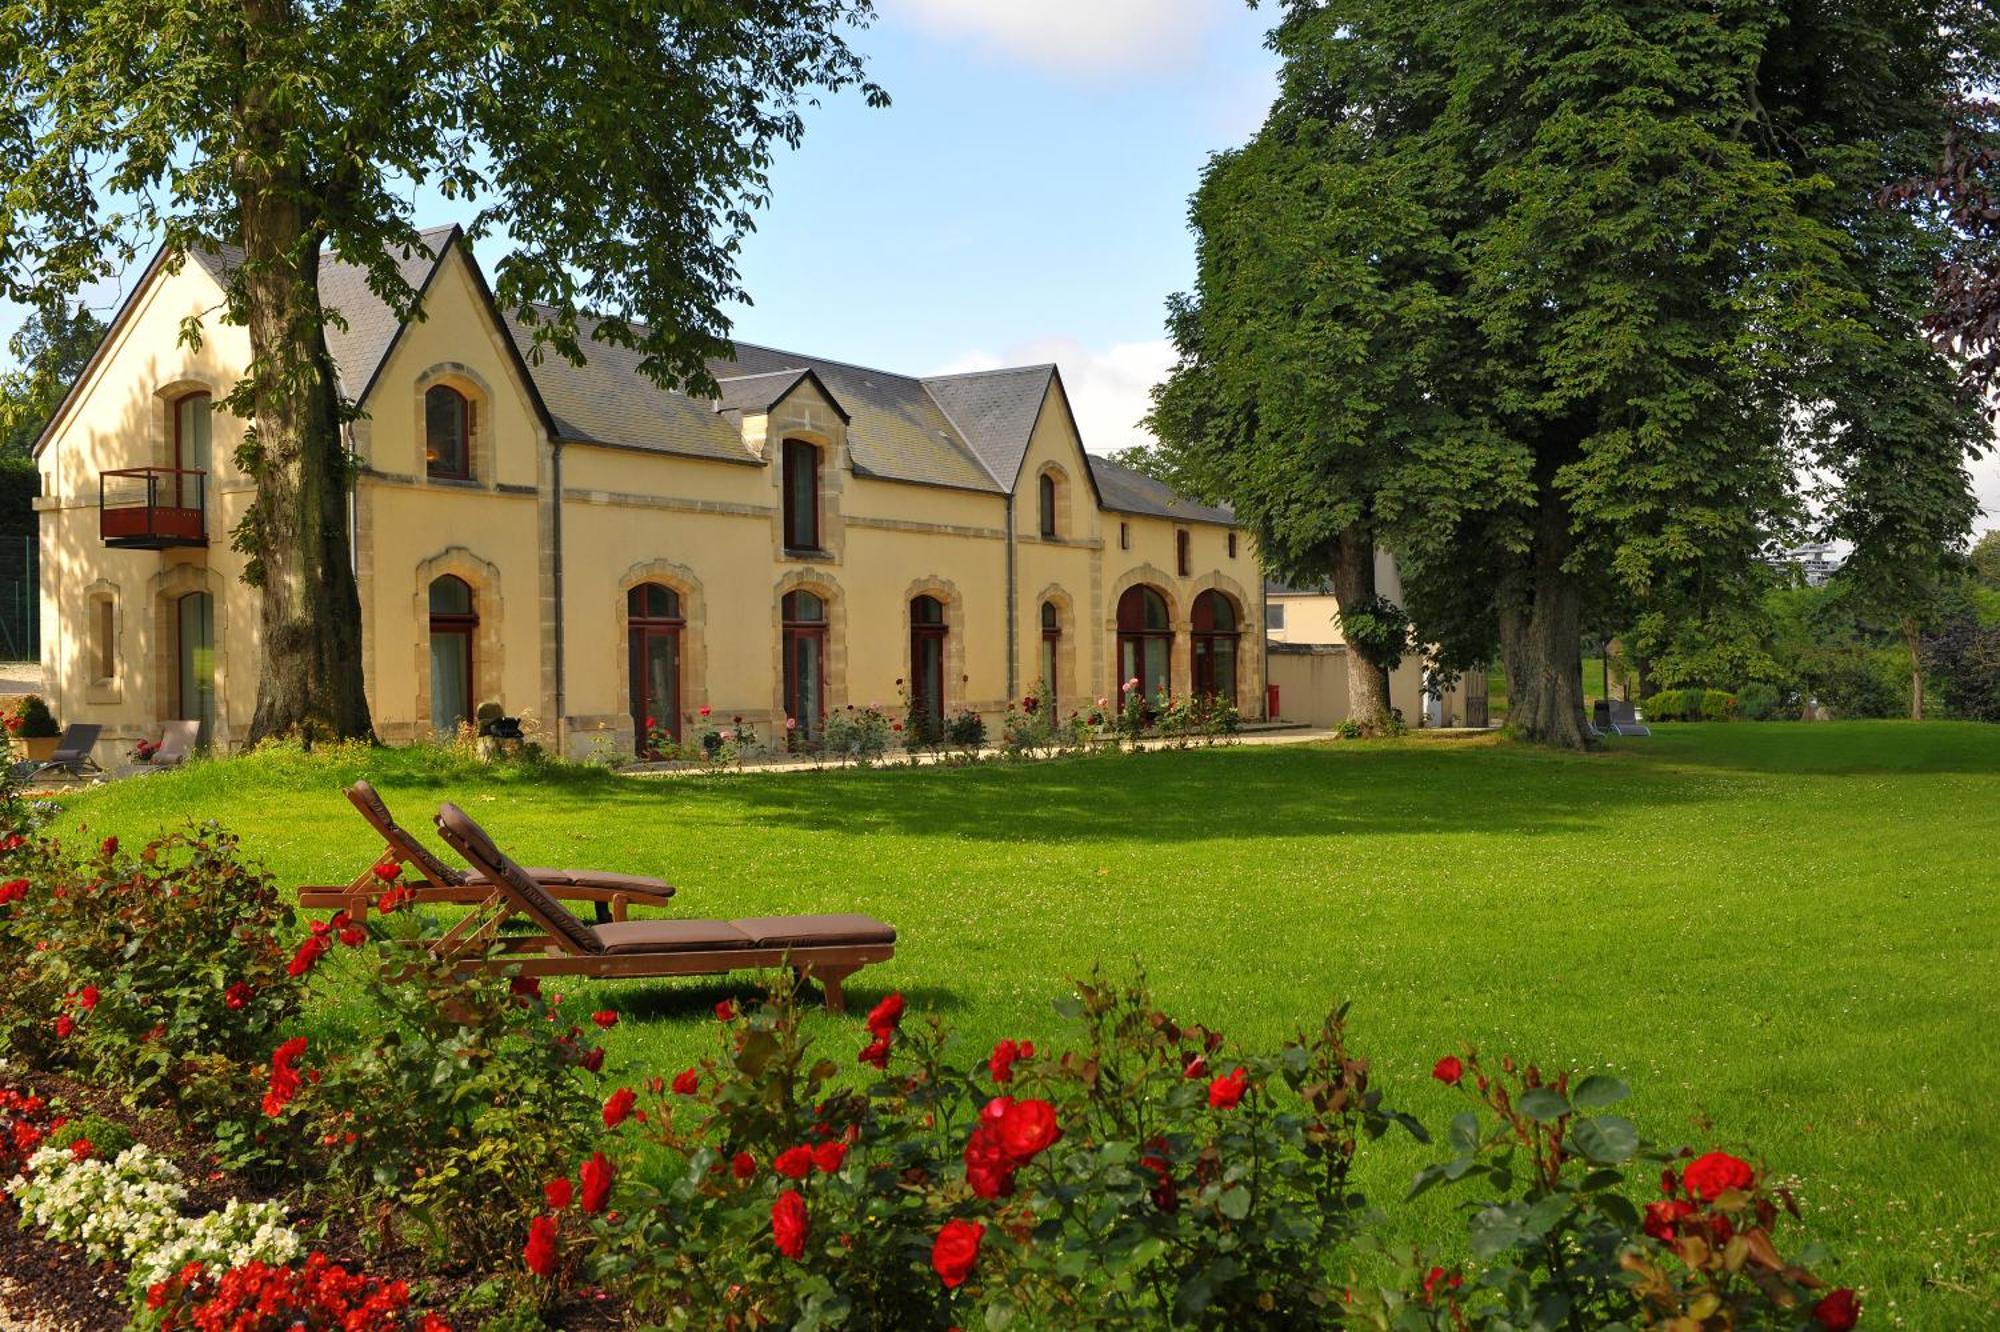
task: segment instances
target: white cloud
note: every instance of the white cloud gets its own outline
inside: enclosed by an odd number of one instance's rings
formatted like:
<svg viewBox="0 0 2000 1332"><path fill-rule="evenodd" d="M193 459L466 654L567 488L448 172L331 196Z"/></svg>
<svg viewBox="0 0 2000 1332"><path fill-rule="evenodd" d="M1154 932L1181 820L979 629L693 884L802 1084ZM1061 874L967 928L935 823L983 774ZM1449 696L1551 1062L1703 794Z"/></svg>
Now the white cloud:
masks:
<svg viewBox="0 0 2000 1332"><path fill-rule="evenodd" d="M1203 36L1225 15L1221 0L883 0L879 7L885 22L905 20L934 35L997 48L1008 55L1065 74L1121 72L1174 68L1190 62L1201 52Z"/></svg>
<svg viewBox="0 0 2000 1332"><path fill-rule="evenodd" d="M983 351L967 352L934 372L940 374L970 373L1010 366L1053 362L1058 366L1086 449L1103 455L1132 445L1153 443L1153 436L1137 424L1150 408L1150 389L1165 378L1176 357L1170 343L1164 340L1116 344L1097 352L1073 337L1049 336L1018 345L999 355Z"/></svg>

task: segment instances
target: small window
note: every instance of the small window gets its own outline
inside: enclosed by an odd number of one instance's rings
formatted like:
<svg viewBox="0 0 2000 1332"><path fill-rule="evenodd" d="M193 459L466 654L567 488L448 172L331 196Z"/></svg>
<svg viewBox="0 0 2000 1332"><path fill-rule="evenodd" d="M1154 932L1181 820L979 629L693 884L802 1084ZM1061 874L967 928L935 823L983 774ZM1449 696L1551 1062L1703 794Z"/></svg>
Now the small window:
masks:
<svg viewBox="0 0 2000 1332"><path fill-rule="evenodd" d="M1232 560L1237 559L1238 545L1238 538L1236 533L1232 531L1227 536L1227 557Z"/></svg>
<svg viewBox="0 0 2000 1332"><path fill-rule="evenodd" d="M815 551L820 550L819 515L819 450L811 444L796 440L786 440L783 446L782 465L784 543L786 550Z"/></svg>
<svg viewBox="0 0 2000 1332"><path fill-rule="evenodd" d="M1177 530L1176 535L1177 569L1179 576L1186 578L1191 575L1191 535L1185 530Z"/></svg>
<svg viewBox="0 0 2000 1332"><path fill-rule="evenodd" d="M117 660L115 630L115 603L110 597L101 597L92 602L90 623L91 643L91 658L94 665L95 678L101 681L115 680L117 673Z"/></svg>
<svg viewBox="0 0 2000 1332"><path fill-rule="evenodd" d="M439 385L430 388L425 395L426 451L427 473L431 478L469 480L469 459L472 418L471 404L463 395L448 386Z"/></svg>
<svg viewBox="0 0 2000 1332"><path fill-rule="evenodd" d="M1057 536L1056 503L1057 486L1054 476L1045 472L1038 480L1040 535L1045 538L1053 538Z"/></svg>
<svg viewBox="0 0 2000 1332"><path fill-rule="evenodd" d="M1130 538L1129 523L1121 521L1119 525L1119 544L1121 550L1130 550Z"/></svg>
<svg viewBox="0 0 2000 1332"><path fill-rule="evenodd" d="M1265 610L1265 622L1267 630L1276 631L1283 631L1285 627L1285 614L1286 608L1283 603L1267 603Z"/></svg>

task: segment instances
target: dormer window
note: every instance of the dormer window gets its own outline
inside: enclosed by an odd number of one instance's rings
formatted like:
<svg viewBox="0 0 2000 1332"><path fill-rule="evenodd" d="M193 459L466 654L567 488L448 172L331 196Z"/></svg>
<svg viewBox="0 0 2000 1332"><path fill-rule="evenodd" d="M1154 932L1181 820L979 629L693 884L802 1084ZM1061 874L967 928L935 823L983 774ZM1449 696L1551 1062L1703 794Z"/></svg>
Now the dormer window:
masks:
<svg viewBox="0 0 2000 1332"><path fill-rule="evenodd" d="M786 550L816 553L820 548L819 495L820 449L809 443L797 440L785 440L782 452L783 540Z"/></svg>
<svg viewBox="0 0 2000 1332"><path fill-rule="evenodd" d="M471 436L473 420L471 404L463 394L448 386L436 385L425 393L426 459L428 476L434 479L468 480Z"/></svg>

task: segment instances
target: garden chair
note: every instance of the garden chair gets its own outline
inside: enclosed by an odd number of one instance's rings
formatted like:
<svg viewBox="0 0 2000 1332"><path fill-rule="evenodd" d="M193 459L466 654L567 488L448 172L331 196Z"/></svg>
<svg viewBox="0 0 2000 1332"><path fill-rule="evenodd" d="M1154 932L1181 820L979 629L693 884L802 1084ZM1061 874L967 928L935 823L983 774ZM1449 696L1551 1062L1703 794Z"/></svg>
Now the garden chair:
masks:
<svg viewBox="0 0 2000 1332"><path fill-rule="evenodd" d="M17 780L35 780L62 775L80 782L85 776L100 776L104 771L91 756L103 728L96 724L73 723L66 726L51 759L43 762L26 762L14 765L12 772Z"/></svg>
<svg viewBox="0 0 2000 1332"><path fill-rule="evenodd" d="M385 852L374 864L412 865L421 876L421 883L406 885L414 901L476 905L489 901L494 889L481 875L451 868L397 822L370 783L359 780L344 794L385 842ZM599 923L625 921L630 904L665 907L676 889L658 878L607 871L535 867L523 871L557 898L593 902ZM365 906L395 883L382 881L371 864L345 887L301 887L299 904L306 909L338 909Z"/></svg>
<svg viewBox="0 0 2000 1332"><path fill-rule="evenodd" d="M1628 700L1608 700L1609 729L1617 735L1627 736L1651 737L1650 728L1639 721L1634 705Z"/></svg>
<svg viewBox="0 0 2000 1332"><path fill-rule="evenodd" d="M192 755L199 742L201 723L197 720L177 720L164 723L160 745L150 759L132 770L138 774L154 773L178 768Z"/></svg>
<svg viewBox="0 0 2000 1332"><path fill-rule="evenodd" d="M716 975L741 970L784 966L819 983L831 1011L845 1013L844 981L862 966L893 959L897 935L892 927L866 915L844 914L714 920L656 919L589 925L575 917L541 884L502 853L485 831L455 805L445 802L434 819L441 837L493 886L492 897L458 924L437 944L441 955L457 959L466 969L514 969L527 976L571 975L604 978ZM544 932L532 936L500 935L499 927L518 913Z"/></svg>

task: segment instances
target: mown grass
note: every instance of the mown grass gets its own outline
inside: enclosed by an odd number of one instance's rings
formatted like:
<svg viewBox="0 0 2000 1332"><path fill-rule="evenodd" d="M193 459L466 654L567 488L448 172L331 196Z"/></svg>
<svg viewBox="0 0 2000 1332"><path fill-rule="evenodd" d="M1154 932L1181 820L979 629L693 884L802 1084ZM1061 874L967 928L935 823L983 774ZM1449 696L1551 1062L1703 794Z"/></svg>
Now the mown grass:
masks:
<svg viewBox="0 0 2000 1332"><path fill-rule="evenodd" d="M2000 1031L2000 727L1867 723L1677 726L1595 756L1546 755L1493 739L1342 744L1102 757L1025 767L865 771L639 781L579 770L524 775L405 752L251 756L76 795L64 822L135 840L189 816L220 818L287 884L345 881L378 851L337 788L365 771L413 828L441 798L458 799L525 861L661 873L680 885L683 912L719 916L849 909L881 915L902 930L899 958L856 979L858 1003L899 987L917 1007L941 1010L980 1048L1001 1036L1061 1039L1050 1005L1068 975L1141 961L1165 1006L1266 1046L1344 998L1353 1001L1352 1032L1395 1102L1440 1127L1455 1107L1426 1069L1460 1041L1541 1061L1615 1070L1635 1087L1634 1115L1655 1138L1733 1143L1796 1175L1816 1233L1846 1260L1837 1277L1868 1288L1871 1324L1958 1328L2000 1320L2000 1119L1992 1091ZM593 994L627 1014L609 1040L614 1070L670 1073L708 1049L710 1005L754 983L734 980L605 984ZM1394 1141L1371 1151L1363 1175L1374 1196L1392 1203L1428 1152ZM1401 1234L1452 1248L1462 1232L1446 1196L1401 1213ZM312 1019L322 1033L352 1023L336 979ZM862 1044L857 1021L814 1018L837 1051Z"/></svg>

